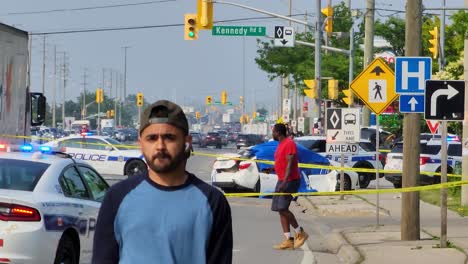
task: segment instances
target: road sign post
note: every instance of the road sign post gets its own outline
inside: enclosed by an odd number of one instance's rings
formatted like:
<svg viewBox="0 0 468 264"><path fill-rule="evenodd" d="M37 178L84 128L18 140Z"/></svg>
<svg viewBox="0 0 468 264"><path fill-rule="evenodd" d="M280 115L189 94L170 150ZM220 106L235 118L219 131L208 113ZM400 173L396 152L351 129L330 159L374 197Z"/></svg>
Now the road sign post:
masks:
<svg viewBox="0 0 468 264"><path fill-rule="evenodd" d="M391 68L386 64L384 60L380 58L377 58L369 64L364 71L360 73L356 79L351 83L350 87L355 93L376 115L376 155L375 160L379 161L379 147L380 143L379 134L379 116L398 96L395 90L395 76ZM380 226L379 192L376 195L376 210L377 226ZM376 189L379 190L379 169L377 165L376 170Z"/></svg>

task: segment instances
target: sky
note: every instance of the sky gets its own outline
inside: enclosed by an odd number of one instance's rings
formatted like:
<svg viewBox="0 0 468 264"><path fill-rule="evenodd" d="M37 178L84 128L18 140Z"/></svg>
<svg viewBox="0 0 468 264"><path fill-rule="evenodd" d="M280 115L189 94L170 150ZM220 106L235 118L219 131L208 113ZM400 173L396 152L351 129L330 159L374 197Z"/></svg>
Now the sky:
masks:
<svg viewBox="0 0 468 264"><path fill-rule="evenodd" d="M214 100L220 100L221 91L226 90L228 94L228 101L238 104L240 95L245 94L246 110L263 107L272 112L278 98L279 80L270 81L266 73L259 69L255 62L257 54L257 37L228 37L212 36L210 31L200 31L198 41L184 41L184 29L183 25L185 13L196 13L196 0L160 0L160 2L145 0L16 0L14 1L2 1L2 8L0 12L0 22L17 27L31 33L51 32L86 29L141 26L174 25L146 29L83 33L46 35L45 44L46 65L45 84L45 92L49 103L53 101L54 50L57 51L57 69L63 62L63 52L65 52L69 71L69 79L65 93L67 99L74 99L83 91L84 75L86 71L86 90L93 90L103 86L103 69L105 69L104 93L109 96L110 76L113 71L113 97L116 93L116 78L121 79L119 95L123 94L124 54L124 47L128 47L127 52L127 94L143 93L146 101L151 102L161 99L169 99L181 105L203 106L207 95L212 95ZM32 48L31 91L42 92L43 35L32 35ZM266 15L228 5L214 4L214 21L244 18L261 17ZM285 15L289 13L289 0L230 0L234 2ZM223 25L266 26L268 35L273 35L274 26L288 26L288 21L272 18L271 19L249 20L215 24ZM406 0L376 0L376 19L383 19L394 13L383 9L403 11ZM315 17L315 0L292 0L292 14L308 14L307 20L311 22ZM346 0L345 3L351 2L352 9L365 9L366 0ZM92 9L87 7L142 3L155 2L151 4ZM425 7L440 7L443 0L423 0ZM463 7L463 0L448 0L447 7ZM61 97L63 90L57 83L57 103ZM296 30L303 31L304 26L295 24ZM329 0L322 0L322 7L326 6ZM295 17L305 21L305 15ZM340 2L332 0L332 6Z"/></svg>

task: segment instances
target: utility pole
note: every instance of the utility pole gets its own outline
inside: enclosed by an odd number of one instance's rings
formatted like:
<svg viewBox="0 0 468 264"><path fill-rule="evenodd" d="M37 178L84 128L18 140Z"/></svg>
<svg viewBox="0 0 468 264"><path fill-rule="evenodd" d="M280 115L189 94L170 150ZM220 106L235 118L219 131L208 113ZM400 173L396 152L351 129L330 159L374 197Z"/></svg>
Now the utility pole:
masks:
<svg viewBox="0 0 468 264"><path fill-rule="evenodd" d="M46 37L47 36L43 35L43 57L42 74L42 94L45 94L45 77L46 59Z"/></svg>
<svg viewBox="0 0 468 264"><path fill-rule="evenodd" d="M464 73L465 87L465 91L468 91L468 36L465 36L464 45ZM468 178L468 156L463 155L462 162L462 180L467 182ZM468 206L468 185L461 185L461 206ZM468 117L465 113L465 119L463 123L463 139L468 138ZM468 93L465 93L465 101L464 110L466 114L468 111ZM468 0L465 0L464 3L465 8L468 8Z"/></svg>
<svg viewBox="0 0 468 264"><path fill-rule="evenodd" d="M321 93L322 95L321 88L321 40L322 30L321 7L321 0L316 0L316 12L315 35L315 74L316 86L317 84L318 99L315 100L316 106L318 110L318 117L320 121L321 119L321 124L324 124L325 118L322 119L321 102ZM313 128L313 118L311 118L310 122Z"/></svg>
<svg viewBox="0 0 468 264"><path fill-rule="evenodd" d="M404 158L403 161L402 188L419 186L420 168L419 163L420 147L419 149L420 127L420 114L416 113L404 114L403 133L403 154ZM406 9L406 25L413 25L405 29L405 56L410 57L416 57L420 56L421 46L422 16L422 0L407 0ZM401 240L420 240L420 209L419 192L404 192L402 196L401 236Z"/></svg>
<svg viewBox="0 0 468 264"><path fill-rule="evenodd" d="M88 77L87 72L87 68L84 69L83 81L82 86L83 84L83 91L82 104L82 108L81 119L83 120L85 119L87 114L86 111L86 95L87 77Z"/></svg>
<svg viewBox="0 0 468 264"><path fill-rule="evenodd" d="M373 54L374 40L374 24L375 4L375 0L367 0L367 4L365 18L365 29L364 52L364 69L372 62L374 53ZM363 106L362 111L362 126L367 127L370 125L370 111L367 106ZM376 143L379 144L379 142Z"/></svg>
<svg viewBox="0 0 468 264"><path fill-rule="evenodd" d="M440 71L444 70L445 66L445 59L444 50L445 44L444 46L445 38L445 28L446 20L445 22L446 16L446 9L445 11L446 4L446 0L442 0L443 8L441 11L441 24L439 28L440 28L440 37L439 44L440 42L439 48L439 71Z"/></svg>
<svg viewBox="0 0 468 264"><path fill-rule="evenodd" d="M53 76L53 80L52 87L53 91L52 110L52 127L56 128L56 80L56 75L57 71L56 69L57 65L56 56L57 54L56 45L54 45L54 57ZM61 128L64 129L64 127Z"/></svg>
<svg viewBox="0 0 468 264"><path fill-rule="evenodd" d="M123 46L124 52L124 85L123 98L124 102L126 100L127 92L126 87L127 89L127 49L131 47L129 46L125 46L124 48Z"/></svg>
<svg viewBox="0 0 468 264"><path fill-rule="evenodd" d="M67 63L66 59L67 57L66 52L63 52L63 66L62 79L63 83L62 96L62 124L64 128L66 127L65 120L65 113L66 91L67 73Z"/></svg>

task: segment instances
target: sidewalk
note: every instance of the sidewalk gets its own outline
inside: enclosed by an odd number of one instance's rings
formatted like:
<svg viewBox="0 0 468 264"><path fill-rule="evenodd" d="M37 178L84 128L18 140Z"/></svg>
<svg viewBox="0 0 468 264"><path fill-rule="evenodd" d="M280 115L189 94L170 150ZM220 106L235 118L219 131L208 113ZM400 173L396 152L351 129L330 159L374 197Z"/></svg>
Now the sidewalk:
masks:
<svg viewBox="0 0 468 264"><path fill-rule="evenodd" d="M440 239L440 208L420 201L420 241L401 241L400 223L402 202L399 194L380 194L379 226L377 228L376 195L346 196L344 200L340 200L340 196L317 196L301 197L298 201L316 216L328 251L334 253L344 263L423 263L427 264L436 263L464 263L468 261L468 218L464 218L449 210L447 216L448 221L447 233L450 248L439 249Z"/></svg>

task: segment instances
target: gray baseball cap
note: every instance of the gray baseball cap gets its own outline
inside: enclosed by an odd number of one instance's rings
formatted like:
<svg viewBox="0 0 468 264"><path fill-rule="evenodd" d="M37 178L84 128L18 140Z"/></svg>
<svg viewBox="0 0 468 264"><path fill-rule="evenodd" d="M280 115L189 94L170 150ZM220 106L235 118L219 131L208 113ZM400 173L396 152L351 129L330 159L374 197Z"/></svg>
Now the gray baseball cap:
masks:
<svg viewBox="0 0 468 264"><path fill-rule="evenodd" d="M189 131L189 127L188 122L186 116L181 107L174 103L170 101L166 100L160 100L145 108L140 117L140 121L139 134L141 135L144 129L152 124L157 124L163 123L170 124L179 128L187 135Z"/></svg>

